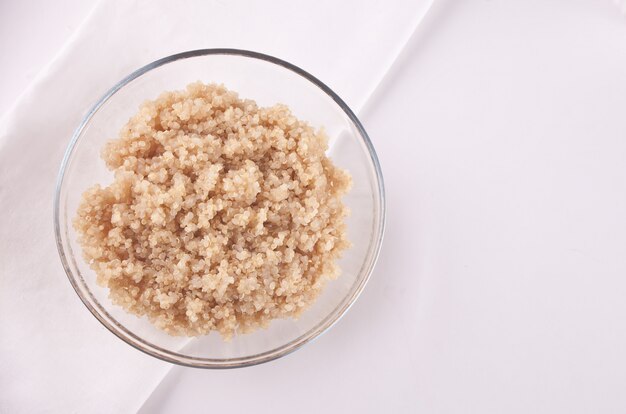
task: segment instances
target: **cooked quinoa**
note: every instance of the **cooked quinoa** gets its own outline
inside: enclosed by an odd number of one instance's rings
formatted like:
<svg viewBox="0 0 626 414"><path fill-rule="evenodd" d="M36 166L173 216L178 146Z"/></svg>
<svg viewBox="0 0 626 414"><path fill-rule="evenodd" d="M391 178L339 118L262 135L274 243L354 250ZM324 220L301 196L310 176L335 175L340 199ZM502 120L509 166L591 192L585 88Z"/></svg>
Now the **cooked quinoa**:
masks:
<svg viewBox="0 0 626 414"><path fill-rule="evenodd" d="M240 98L222 85L197 83L190 84L184 91L166 92L153 101L145 102L122 130L118 138L107 143L101 154L108 168L114 172L113 184L105 187L97 185L84 192L74 223L85 258L97 275L97 283L108 288L113 302L136 315L145 315L158 327L173 335L197 336L217 331L225 338L267 326L272 319L298 316L318 296L326 281L339 276L336 260L349 245L344 219L348 211L340 199L350 188L351 177L332 163L326 155L327 137L293 115L286 106L259 107L254 101Z"/></svg>

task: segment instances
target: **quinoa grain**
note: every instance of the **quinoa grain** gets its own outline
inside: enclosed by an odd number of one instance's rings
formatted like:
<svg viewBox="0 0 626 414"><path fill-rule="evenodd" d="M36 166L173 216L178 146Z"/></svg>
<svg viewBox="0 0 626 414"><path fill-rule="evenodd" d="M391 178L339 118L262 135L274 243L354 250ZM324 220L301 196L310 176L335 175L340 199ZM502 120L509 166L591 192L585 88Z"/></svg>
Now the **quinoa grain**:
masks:
<svg viewBox="0 0 626 414"><path fill-rule="evenodd" d="M340 199L350 187L350 176L333 165L326 155L327 137L293 116L285 105L262 108L219 85L197 83L189 85L185 91L165 92L153 101L146 101L116 139L109 142L101 153L106 164L114 173L114 182L107 187L95 186L84 192L74 223L85 258L96 273L98 283L109 289L111 300L133 314L146 316L158 327L173 335L197 336L216 331L226 338L267 326L272 319L297 316L315 300L327 280L337 277L339 272L335 261L348 246L344 221L347 210Z"/></svg>

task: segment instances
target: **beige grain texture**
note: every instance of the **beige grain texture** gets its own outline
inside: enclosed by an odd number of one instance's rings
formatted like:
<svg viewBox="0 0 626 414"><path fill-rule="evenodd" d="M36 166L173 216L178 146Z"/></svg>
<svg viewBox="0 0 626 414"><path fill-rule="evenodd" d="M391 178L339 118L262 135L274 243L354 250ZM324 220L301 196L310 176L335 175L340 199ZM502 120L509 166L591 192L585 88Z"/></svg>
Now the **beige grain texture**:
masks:
<svg viewBox="0 0 626 414"><path fill-rule="evenodd" d="M116 178L107 188L97 185L84 192L74 223L85 258L97 275L97 282L110 290L111 300L136 315L146 315L158 327L173 335L197 336L217 331L226 338L267 326L272 319L297 316L314 301L327 281L338 276L337 258L348 245L344 220L347 210L340 199L349 189L351 179L346 172L335 167L325 154L327 139L323 132L315 130L292 115L285 105L261 108L253 100L243 100L221 85L193 83L183 91L165 92L155 100L145 102L116 139L109 142L101 154Z"/></svg>

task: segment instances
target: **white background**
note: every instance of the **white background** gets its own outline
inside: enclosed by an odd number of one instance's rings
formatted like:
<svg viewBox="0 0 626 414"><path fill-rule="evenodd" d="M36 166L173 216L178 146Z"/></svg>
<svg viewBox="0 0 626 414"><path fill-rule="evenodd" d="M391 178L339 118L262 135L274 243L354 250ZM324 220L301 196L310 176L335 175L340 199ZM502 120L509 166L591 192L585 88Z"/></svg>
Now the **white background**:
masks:
<svg viewBox="0 0 626 414"><path fill-rule="evenodd" d="M205 371L176 367L152 360L123 345L73 302L72 309L86 314L79 320L85 327L102 331L99 341L130 360L167 374L142 407L142 413L213 409L254 412L626 413L626 19L610 1L437 0L405 45L399 36L400 54L360 113L382 163L388 195L388 230L379 262L366 290L350 312L326 335L286 358L259 366L235 371ZM31 56L53 56L62 40L43 44L29 40L44 32L62 39L68 32L61 28L77 26L80 13L42 18L43 1L38 9L24 13L2 2L0 28L8 21L17 32L25 26L36 27L23 39ZM5 112L20 92L17 84L26 85L44 61L23 57L8 62L5 59L0 87L11 91L0 102ZM0 412L46 410L5 392L9 379L0 377ZM147 382L131 381L133 388L119 391L126 394L149 395L160 377ZM89 370L99 357L84 343L80 350L82 369ZM122 395L93 395L93 406L102 412ZM55 395L69 409L82 410L70 389ZM24 119L11 120L5 140L19 139ZM38 384L30 378L36 368L22 365L23 376L9 381ZM9 41L2 30L2 46L14 51L20 40ZM142 401L114 405L123 411L134 411ZM4 281L27 274L7 274L20 266L2 268ZM43 19L50 26L28 25L28 19ZM58 370L58 380L71 385L71 379ZM29 390L36 405L41 386ZM0 363L13 369L8 356L0 355ZM63 276L59 266L53 268L60 284ZM6 348L19 357L15 343ZM11 263L29 259L28 252Z"/></svg>

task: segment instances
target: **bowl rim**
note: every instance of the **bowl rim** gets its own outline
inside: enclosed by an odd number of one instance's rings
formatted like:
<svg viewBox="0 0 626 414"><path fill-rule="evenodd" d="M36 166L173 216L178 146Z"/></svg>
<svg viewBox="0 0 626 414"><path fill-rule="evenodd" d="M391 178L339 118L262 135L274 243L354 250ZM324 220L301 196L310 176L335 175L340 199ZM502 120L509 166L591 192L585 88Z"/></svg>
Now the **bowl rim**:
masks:
<svg viewBox="0 0 626 414"><path fill-rule="evenodd" d="M56 181L53 208L54 229L57 248L64 270L72 286L83 303L96 319L113 334L134 348L154 357L170 363L191 367L219 369L245 367L268 362L289 354L315 339L335 325L353 304L359 296L370 278L380 253L386 222L386 203L383 177L379 161L370 139L359 119L344 101L330 88L317 78L296 65L270 55L242 49L223 48L193 50L171 55L152 62L136 70L118 82L95 103L83 118L73 134L64 154ZM97 309L98 305L80 274L81 285L72 271L66 252L60 221L61 194L67 169L73 152L85 128L96 113L112 96L129 83L152 70L175 61L208 55L232 55L260 60L285 68L304 78L320 89L335 102L348 117L357 130L367 149L375 171L379 204L378 225L374 233L375 244L368 254L369 263L358 283L349 296L325 318L313 328L290 342L265 352L237 358L217 359L194 357L167 350L143 339L120 324L103 309Z"/></svg>

